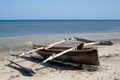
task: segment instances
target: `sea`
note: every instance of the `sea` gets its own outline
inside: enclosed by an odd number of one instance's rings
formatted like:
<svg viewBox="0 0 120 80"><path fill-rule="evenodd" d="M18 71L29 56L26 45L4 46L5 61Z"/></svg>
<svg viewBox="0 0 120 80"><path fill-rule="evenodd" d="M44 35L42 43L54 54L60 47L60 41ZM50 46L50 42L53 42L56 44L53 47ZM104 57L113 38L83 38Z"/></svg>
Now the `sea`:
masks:
<svg viewBox="0 0 120 80"><path fill-rule="evenodd" d="M22 36L32 36L36 35L53 34L61 34L78 33L88 33L105 32L113 32L118 31L119 33L120 29L120 20L0 20L0 37L5 37Z"/></svg>

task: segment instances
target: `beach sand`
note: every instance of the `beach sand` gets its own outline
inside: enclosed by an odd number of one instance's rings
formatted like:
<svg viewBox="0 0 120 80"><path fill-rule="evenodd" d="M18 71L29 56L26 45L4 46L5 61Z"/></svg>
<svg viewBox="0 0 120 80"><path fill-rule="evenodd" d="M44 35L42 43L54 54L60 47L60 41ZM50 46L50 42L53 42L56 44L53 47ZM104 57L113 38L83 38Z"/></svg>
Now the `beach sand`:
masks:
<svg viewBox="0 0 120 80"><path fill-rule="evenodd" d="M59 34L47 35L33 36L29 36L11 37L4 37L0 38L0 80L120 80L120 67L119 69L120 63L120 32L108 32L104 33L100 32L102 33L89 33L71 34ZM28 41L33 41L33 43L38 44L46 45L52 43L62 40L65 38L69 38L67 37L76 37L88 39L93 40L111 40L114 44L115 45L107 46L96 46L98 50L99 59L100 61L100 65L97 70L94 70L94 67L89 66L85 66L85 69L75 69L68 66L69 67L64 66L50 65L53 67L46 67L42 69L41 69L35 74L34 75L26 73L25 71L22 71L18 68L14 68L15 65L9 66L6 65L10 62L6 59L10 59L11 60L15 58L15 55L17 55L25 51L31 50L31 48L27 46L25 42ZM19 61L19 65L20 64L25 67L32 68L38 65L39 60L35 60L34 62L31 62L29 58L26 60L23 58L19 58L21 59L15 59L15 61ZM70 45L64 44L61 45L67 46L71 46L75 44L74 40L73 42L67 42L71 44ZM29 57L30 56L25 56L27 57Z"/></svg>

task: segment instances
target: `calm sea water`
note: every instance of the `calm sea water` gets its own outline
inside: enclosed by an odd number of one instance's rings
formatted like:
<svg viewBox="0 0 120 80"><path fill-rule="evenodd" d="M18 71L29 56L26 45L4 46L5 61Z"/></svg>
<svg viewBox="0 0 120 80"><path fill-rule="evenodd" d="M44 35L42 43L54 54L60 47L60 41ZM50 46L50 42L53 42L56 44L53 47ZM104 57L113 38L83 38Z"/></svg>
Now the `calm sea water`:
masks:
<svg viewBox="0 0 120 80"><path fill-rule="evenodd" d="M120 20L0 20L0 37L18 36L33 35L51 34L55 34L72 33L81 33L98 32L105 32L116 31L120 31Z"/></svg>

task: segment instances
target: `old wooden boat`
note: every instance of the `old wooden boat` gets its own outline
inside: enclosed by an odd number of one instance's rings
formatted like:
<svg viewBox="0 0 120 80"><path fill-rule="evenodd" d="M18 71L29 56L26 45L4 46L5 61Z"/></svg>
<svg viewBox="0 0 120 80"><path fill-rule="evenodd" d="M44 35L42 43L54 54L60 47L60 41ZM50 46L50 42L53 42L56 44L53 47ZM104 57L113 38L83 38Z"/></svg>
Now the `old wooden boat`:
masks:
<svg viewBox="0 0 120 80"><path fill-rule="evenodd" d="M46 62L51 60L51 61L53 60L65 63L67 62L68 63L72 63L82 66L82 64L91 65L99 66L98 52L97 49L91 48L85 48L86 45L97 44L95 43L88 43L86 44L82 43L78 46L76 48L74 47L55 47L55 45L62 43L66 41L68 41L73 39L75 38L69 38L62 40L52 44L46 46L38 45L33 44L31 41L27 42L27 44L33 48L33 50L29 50L31 51L21 53L17 58L21 58L20 57L25 55L28 54L35 52L42 56L43 57L43 61L39 63L42 65L38 65L40 66L33 69L30 69L23 67L15 62L11 60L8 61L12 62L8 65L14 64L26 71L30 73L36 73L36 71L42 68ZM84 40L83 38L82 40Z"/></svg>
<svg viewBox="0 0 120 80"><path fill-rule="evenodd" d="M54 59L55 60L59 61L72 63L79 64L83 64L92 65L99 66L98 52L97 49L89 48L82 49L79 47L74 50L67 52L67 53L60 56ZM36 53L37 53L43 57L45 59L49 57L49 56L53 54L57 54L66 50L70 48L71 47L52 47L48 49L37 50ZM35 49L40 48L38 47L43 47L45 46L37 45L33 45L32 48Z"/></svg>

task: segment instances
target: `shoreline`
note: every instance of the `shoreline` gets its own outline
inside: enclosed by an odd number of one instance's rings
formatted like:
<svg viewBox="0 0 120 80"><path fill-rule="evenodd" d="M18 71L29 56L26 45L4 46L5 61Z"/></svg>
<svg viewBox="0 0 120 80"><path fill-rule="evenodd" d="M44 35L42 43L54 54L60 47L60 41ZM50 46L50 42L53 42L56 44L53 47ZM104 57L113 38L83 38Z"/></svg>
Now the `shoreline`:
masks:
<svg viewBox="0 0 120 80"><path fill-rule="evenodd" d="M82 33L84 34L79 33L75 34L77 33L73 34L54 34L50 35L52 34L47 35L43 35L29 36L24 36L8 37L4 37L0 38L0 52L2 53L12 51L16 51L22 49L29 49L31 48L27 46L26 41L32 41L34 43L40 45L38 44L42 45L46 45L56 42L60 41L66 38L77 37L86 39L91 40L95 40L93 41L98 40L110 40L114 43L119 43L120 45L120 32L108 32L104 33ZM75 42L74 44L70 41L68 41L69 44L66 44L68 42L62 43L64 44L60 44L60 46L62 45L62 47L65 43L65 47L66 46L72 46L76 44L79 44L79 40L78 42L75 40L72 41Z"/></svg>
<svg viewBox="0 0 120 80"><path fill-rule="evenodd" d="M88 32L74 33L58 33L44 34L40 34L26 35L22 35L18 36L20 35L16 36L1 36L0 39L3 38L7 38L20 37L29 37L42 36L46 36L59 35L85 35L92 34L90 35L96 34L100 34L98 33L103 34L109 34L113 33L118 34L120 33L119 29L118 31L109 31L103 32L105 31L101 32L102 31L98 32Z"/></svg>
<svg viewBox="0 0 120 80"><path fill-rule="evenodd" d="M23 36L9 37L0 37L0 48L3 47L15 47L24 46L26 45L26 41L33 41L35 43L44 45L56 42L62 40L66 38L76 37L83 38L91 40L107 40L116 39L120 39L120 32L108 32L102 33L103 32L99 33L81 33L67 34L53 34L43 35L29 36Z"/></svg>

